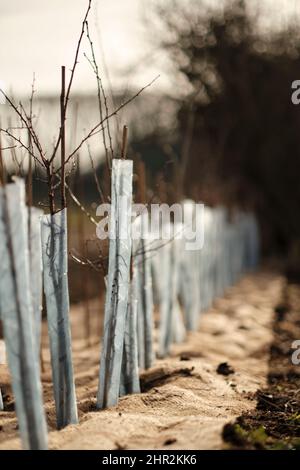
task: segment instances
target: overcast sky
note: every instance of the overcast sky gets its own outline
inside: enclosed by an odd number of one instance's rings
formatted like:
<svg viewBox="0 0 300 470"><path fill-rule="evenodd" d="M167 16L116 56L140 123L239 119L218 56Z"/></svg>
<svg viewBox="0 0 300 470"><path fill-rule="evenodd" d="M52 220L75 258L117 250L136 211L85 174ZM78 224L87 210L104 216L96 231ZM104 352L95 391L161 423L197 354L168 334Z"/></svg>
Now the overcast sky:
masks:
<svg viewBox="0 0 300 470"><path fill-rule="evenodd" d="M29 93L34 71L36 76L36 87L40 92L57 93L60 87L60 65L71 67L77 40L81 27L81 21L88 2L84 0L0 0L0 81L5 83L7 91L12 90L15 94ZM168 73L164 53L158 52L151 38L151 32L145 26L151 0L94 0L94 4L90 17L90 22L95 43L100 44L96 24L101 34L101 41L113 84L117 88L128 86L128 76L124 74L125 68L131 70L130 82L141 87L158 74L162 74L156 87L170 87L172 80ZM292 12L300 8L300 0L250 0L251 5L257 2L266 22L274 22L277 17L281 22L290 17ZM94 77L87 62L81 53L80 63L73 88L78 91L90 91L94 85ZM85 42L82 50L88 52L88 46ZM217 0L205 0L212 3Z"/></svg>
<svg viewBox="0 0 300 470"><path fill-rule="evenodd" d="M83 0L0 0L0 80L5 83L7 88L11 87L15 93L23 93L30 89L33 73L36 75L36 85L39 91L46 92L58 92L60 81L60 66L64 64L71 67L77 40L80 32L82 19L88 2ZM135 65L132 76L137 86L144 84L159 73L159 56L156 64L151 60L145 60L146 56L152 52L153 47L145 32L144 22L140 20L147 15L143 0L95 0L90 16L90 25L95 43L100 47L98 30L101 36L101 41L112 80L115 86L126 86L127 79L122 71ZM88 63L81 53L80 61L74 85L74 89L81 91L91 89L95 81ZM89 52L88 44L84 43L82 51ZM144 62L138 67L139 62Z"/></svg>

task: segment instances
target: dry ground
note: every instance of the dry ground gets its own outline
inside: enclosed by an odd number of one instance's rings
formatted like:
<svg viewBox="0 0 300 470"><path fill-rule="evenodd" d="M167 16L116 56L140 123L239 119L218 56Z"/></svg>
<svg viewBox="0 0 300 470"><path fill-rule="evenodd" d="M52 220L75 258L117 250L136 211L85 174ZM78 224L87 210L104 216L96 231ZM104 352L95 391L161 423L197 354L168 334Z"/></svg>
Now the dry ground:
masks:
<svg viewBox="0 0 300 470"><path fill-rule="evenodd" d="M211 310L202 315L199 331L189 335L185 343L173 346L172 357L157 361L151 370L142 375L143 394L122 397L117 407L100 412L95 410L95 398L98 379L99 357L99 328L100 308L97 302L90 307L94 312L92 330L94 334L91 345L87 346L84 336L84 314L81 307L73 307L72 314L73 354L80 421L79 425L69 427L59 432L55 430L55 416L51 385L51 376L46 336L44 331L44 348L45 370L43 380L46 407L49 429L49 444L52 449L222 449L225 445L222 439L223 426L243 413L256 407L255 392L266 385L268 370L269 349L272 341L272 323L275 306L280 303L284 278L266 271L243 278L235 287L228 290L224 298L217 300ZM0 383L4 388L7 411L0 413L0 449L20 449L16 419L13 409L13 401L9 385L9 377L5 366L0 366ZM218 364L227 362L235 372L228 375L217 374Z"/></svg>

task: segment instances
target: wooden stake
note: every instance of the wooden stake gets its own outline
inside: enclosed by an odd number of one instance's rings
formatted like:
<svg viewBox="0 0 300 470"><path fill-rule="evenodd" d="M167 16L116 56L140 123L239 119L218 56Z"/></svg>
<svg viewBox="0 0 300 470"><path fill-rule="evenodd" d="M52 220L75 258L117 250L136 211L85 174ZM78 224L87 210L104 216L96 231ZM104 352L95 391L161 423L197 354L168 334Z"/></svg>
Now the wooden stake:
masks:
<svg viewBox="0 0 300 470"><path fill-rule="evenodd" d="M61 90L60 103L61 125L60 131L61 133L61 207L63 210L66 206L65 182L65 66L61 66Z"/></svg>
<svg viewBox="0 0 300 470"><path fill-rule="evenodd" d="M122 146L121 157L122 159L126 159L127 148L128 132L128 126L124 125L123 129Z"/></svg>

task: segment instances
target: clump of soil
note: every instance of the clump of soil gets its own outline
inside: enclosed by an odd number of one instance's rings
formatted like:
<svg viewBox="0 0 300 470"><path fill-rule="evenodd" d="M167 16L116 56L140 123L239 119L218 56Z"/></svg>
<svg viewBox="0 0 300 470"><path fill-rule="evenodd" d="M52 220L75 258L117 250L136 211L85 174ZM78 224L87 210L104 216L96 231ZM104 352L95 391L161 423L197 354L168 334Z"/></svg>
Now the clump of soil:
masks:
<svg viewBox="0 0 300 470"><path fill-rule="evenodd" d="M254 412L242 414L235 422L226 424L223 429L223 438L232 448L257 449L283 449L300 450L300 365L292 364L292 355L294 351L292 347L293 341L300 339L300 285L286 284L284 288L282 297L283 301L274 310L274 321L273 326L274 340L270 348L269 370L268 377L268 386L255 394L257 405Z"/></svg>
<svg viewBox="0 0 300 470"><path fill-rule="evenodd" d="M234 369L226 362L223 362L218 365L216 372L221 375L227 376L235 373Z"/></svg>

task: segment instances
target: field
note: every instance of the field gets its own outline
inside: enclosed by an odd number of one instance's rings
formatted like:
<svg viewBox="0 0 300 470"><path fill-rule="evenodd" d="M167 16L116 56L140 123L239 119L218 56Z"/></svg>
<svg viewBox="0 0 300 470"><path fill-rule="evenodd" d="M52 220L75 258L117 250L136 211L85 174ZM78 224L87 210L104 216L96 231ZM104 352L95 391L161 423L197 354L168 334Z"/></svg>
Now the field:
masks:
<svg viewBox="0 0 300 470"><path fill-rule="evenodd" d="M10 55L0 51L1 70L0 85L0 450L113 450L117 451L156 450L167 456L174 450L189 452L207 450L246 450L253 460L256 450L300 450L299 354L300 350L300 260L299 177L300 171L299 106L300 14L284 0L254 2L249 0L163 0L112 0L108 3L92 0L49 2L44 11L36 0L29 0L20 7L12 0L0 12L6 22L0 30L0 43L9 43ZM240 456L239 451L219 454ZM31 83L26 80L34 67Z"/></svg>
<svg viewBox="0 0 300 470"><path fill-rule="evenodd" d="M171 357L165 360L160 360L148 371L141 375L142 393L121 398L117 407L104 411L95 410L99 355L98 337L92 337L93 346L87 348L82 334L84 314L79 306L72 310L73 354L80 423L59 432L55 431L55 414L52 396L49 358L45 347L45 371L42 376L45 392L45 401L50 432L49 439L51 449L219 449L229 447L222 437L224 426L246 412L253 412L257 404L256 391L266 387L269 367L270 349L273 339L271 328L275 316L274 309L281 301L284 279L279 275L274 275L267 271L242 279L237 286L228 290L225 297L217 301L213 307L202 315L199 331L190 334L184 343L173 347ZM12 411L1 415L0 448L15 449L21 445L17 435L15 415ZM228 375L217 373L218 366L225 361L233 372ZM13 408L10 388L6 384L5 393ZM96 304L93 316L99 313L99 305Z"/></svg>

